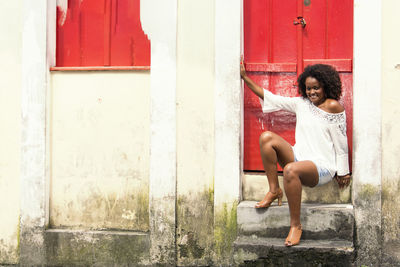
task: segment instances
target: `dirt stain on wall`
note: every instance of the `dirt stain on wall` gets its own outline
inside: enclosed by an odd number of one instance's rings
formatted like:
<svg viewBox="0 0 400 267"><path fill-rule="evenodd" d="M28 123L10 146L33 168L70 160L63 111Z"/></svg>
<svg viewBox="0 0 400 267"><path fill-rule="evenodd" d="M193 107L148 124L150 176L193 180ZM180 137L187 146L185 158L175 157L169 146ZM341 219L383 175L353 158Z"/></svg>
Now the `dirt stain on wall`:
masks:
<svg viewBox="0 0 400 267"><path fill-rule="evenodd" d="M189 192L186 194L179 196L177 200L177 233L176 240L177 244L178 260L178 265L207 265L211 264L213 249L214 208L213 203L214 193L212 188L205 189L201 192Z"/></svg>
<svg viewBox="0 0 400 267"><path fill-rule="evenodd" d="M115 229L128 230L149 231L149 199L148 186L145 185L120 195L116 193L111 193L103 194L96 190L90 190L88 196L83 197L77 202L68 202L63 206L52 208L53 213L50 217L50 228L90 229ZM65 219L59 220L60 217Z"/></svg>

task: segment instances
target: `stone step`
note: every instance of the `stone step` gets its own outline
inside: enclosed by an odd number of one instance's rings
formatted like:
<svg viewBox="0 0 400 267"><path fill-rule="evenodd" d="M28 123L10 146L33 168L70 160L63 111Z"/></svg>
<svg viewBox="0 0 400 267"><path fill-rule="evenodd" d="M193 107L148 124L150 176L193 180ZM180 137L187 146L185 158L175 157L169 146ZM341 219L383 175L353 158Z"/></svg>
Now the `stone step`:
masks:
<svg viewBox="0 0 400 267"><path fill-rule="evenodd" d="M338 204L349 203L351 202L351 186L340 190L336 181L332 181L324 185L312 188L303 187L302 196L302 202L307 203L334 203ZM264 173L247 173L243 176L242 183L242 195L244 200L248 200L259 201L265 196L269 189L267 178ZM279 176L278 178L281 188L283 188L283 177ZM284 201L286 201L286 197L284 194Z"/></svg>
<svg viewBox="0 0 400 267"><path fill-rule="evenodd" d="M303 231L302 238L306 239L333 240L338 239L353 242L354 215L353 210L353 206L349 204L314 204L302 203L301 212L301 219ZM285 202L282 206L278 206L276 201L268 209L254 209L256 201L243 201L239 203L237 210L237 218L239 235L265 237L272 237L281 238L286 237L289 231L290 220L289 213L289 207Z"/></svg>
<svg viewBox="0 0 400 267"><path fill-rule="evenodd" d="M354 258L354 250L352 242L343 240L327 241L329 240L302 240L299 245L291 247L284 247L284 238L259 238L247 236L239 236L234 243L234 255L235 263L240 266L353 266Z"/></svg>

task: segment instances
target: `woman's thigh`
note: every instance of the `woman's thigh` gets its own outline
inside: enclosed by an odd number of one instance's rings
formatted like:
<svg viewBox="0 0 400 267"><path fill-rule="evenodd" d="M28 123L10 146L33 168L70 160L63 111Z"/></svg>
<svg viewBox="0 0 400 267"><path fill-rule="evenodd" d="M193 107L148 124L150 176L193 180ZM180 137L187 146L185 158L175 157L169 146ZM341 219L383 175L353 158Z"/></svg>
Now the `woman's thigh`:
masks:
<svg viewBox="0 0 400 267"><path fill-rule="evenodd" d="M268 131L263 133L269 135L271 138L271 144L274 149L276 152L279 165L283 168L289 163L295 161L294 153L291 145L283 138L277 134Z"/></svg>
<svg viewBox="0 0 400 267"><path fill-rule="evenodd" d="M317 185L319 181L319 176L317 166L311 161L307 160L305 161L300 161L294 162L287 166L288 167L284 169L284 174L285 176L285 172L290 172L294 173L299 176L300 179L302 184L309 187L313 187Z"/></svg>

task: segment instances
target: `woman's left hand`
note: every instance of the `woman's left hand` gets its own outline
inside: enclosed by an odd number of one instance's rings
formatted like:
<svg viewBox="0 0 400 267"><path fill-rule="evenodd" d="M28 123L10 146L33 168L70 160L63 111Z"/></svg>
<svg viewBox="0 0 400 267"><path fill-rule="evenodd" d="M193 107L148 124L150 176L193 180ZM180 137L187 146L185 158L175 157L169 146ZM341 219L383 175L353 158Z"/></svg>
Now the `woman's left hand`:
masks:
<svg viewBox="0 0 400 267"><path fill-rule="evenodd" d="M351 178L351 174L346 174L348 175L341 176L337 176L335 177L337 182L338 182L339 188L341 188L341 189L348 186L350 184Z"/></svg>
<svg viewBox="0 0 400 267"><path fill-rule="evenodd" d="M244 64L244 60L243 56L241 56L240 67L240 74L243 79L247 74L246 73L246 72Z"/></svg>

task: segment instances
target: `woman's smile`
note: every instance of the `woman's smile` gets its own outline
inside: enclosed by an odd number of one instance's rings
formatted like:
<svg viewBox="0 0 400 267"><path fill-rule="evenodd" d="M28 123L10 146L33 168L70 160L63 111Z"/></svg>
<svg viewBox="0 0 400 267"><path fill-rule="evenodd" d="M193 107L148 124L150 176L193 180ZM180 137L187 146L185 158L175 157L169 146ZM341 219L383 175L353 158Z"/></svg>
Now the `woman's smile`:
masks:
<svg viewBox="0 0 400 267"><path fill-rule="evenodd" d="M313 77L310 76L309 78L308 76L305 82L306 88L306 93L308 98L313 104L317 106L323 103L326 99L326 97L323 89L319 83L318 80Z"/></svg>

